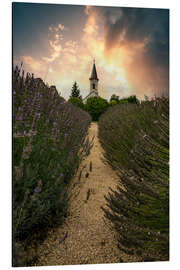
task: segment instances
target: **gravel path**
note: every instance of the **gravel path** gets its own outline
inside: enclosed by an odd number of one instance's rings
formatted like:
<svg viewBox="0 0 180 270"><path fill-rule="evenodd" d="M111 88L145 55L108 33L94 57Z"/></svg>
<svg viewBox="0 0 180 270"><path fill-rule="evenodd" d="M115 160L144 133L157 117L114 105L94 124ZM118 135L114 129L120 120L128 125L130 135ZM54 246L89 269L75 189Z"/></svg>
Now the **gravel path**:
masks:
<svg viewBox="0 0 180 270"><path fill-rule="evenodd" d="M116 246L115 235L107 224L107 220L104 221L104 214L100 207L106 203L104 197L108 192L109 187L114 189L118 180L118 177L112 169L108 165L103 163L102 158L102 149L97 137L98 127L96 123L92 123L89 132L89 137L92 138L95 134L94 145L89 156L82 162L81 167L86 166L82 173L81 179L79 181L79 171L72 181L72 185L75 186L72 194L78 193L76 197L72 198L70 208L70 214L67 218L65 224L61 227L49 233L46 239L38 248L38 266L63 265L88 264L113 263L118 263L122 261L126 262L135 261L133 258L120 253L120 252ZM92 170L90 170L90 164L92 161Z"/></svg>

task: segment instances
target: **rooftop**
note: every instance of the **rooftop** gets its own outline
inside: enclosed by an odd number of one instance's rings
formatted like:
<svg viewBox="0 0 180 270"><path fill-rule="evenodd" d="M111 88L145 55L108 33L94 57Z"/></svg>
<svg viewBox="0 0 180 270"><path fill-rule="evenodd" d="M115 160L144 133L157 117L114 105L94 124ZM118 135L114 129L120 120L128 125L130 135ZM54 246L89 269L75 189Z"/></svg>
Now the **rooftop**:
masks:
<svg viewBox="0 0 180 270"><path fill-rule="evenodd" d="M94 79L98 80L96 68L95 64L95 60L94 59L93 68L91 73L91 77L88 79L92 80Z"/></svg>

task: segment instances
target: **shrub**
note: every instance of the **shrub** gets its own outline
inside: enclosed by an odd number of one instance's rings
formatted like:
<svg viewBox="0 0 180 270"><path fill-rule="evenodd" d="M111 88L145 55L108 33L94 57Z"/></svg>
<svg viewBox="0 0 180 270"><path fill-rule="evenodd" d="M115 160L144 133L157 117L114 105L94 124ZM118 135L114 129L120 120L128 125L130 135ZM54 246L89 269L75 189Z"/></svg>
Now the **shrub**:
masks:
<svg viewBox="0 0 180 270"><path fill-rule="evenodd" d="M121 104L107 111L100 119L99 124L99 135L102 145L106 152L105 156L109 164L115 168L120 177L119 184L116 191L111 189L107 196L105 196L107 202L107 206L102 208L107 218L111 220L113 228L117 231L117 241L119 249L128 254L133 254L139 256L142 261L169 260L169 101L166 99L155 99L155 100L143 103L140 105L126 105L123 109Z"/></svg>
<svg viewBox="0 0 180 270"><path fill-rule="evenodd" d="M114 94L113 94L110 99L110 102L114 100L118 102L117 103L119 102L119 96L118 96Z"/></svg>
<svg viewBox="0 0 180 270"><path fill-rule="evenodd" d="M127 98L122 98L124 99L120 99L118 103L121 104L125 104L129 103Z"/></svg>
<svg viewBox="0 0 180 270"><path fill-rule="evenodd" d="M70 103L82 109L84 109L84 104L82 100L82 99L76 97L72 97L67 101Z"/></svg>
<svg viewBox="0 0 180 270"><path fill-rule="evenodd" d="M132 95L134 96L129 96L128 99L127 97L128 103L132 103L137 104L139 103L139 101L136 96L137 95Z"/></svg>
<svg viewBox="0 0 180 270"><path fill-rule="evenodd" d="M89 143L86 141L86 137L91 118L88 113L68 103L54 91L46 85L39 79L34 79L33 75L27 74L24 78L24 72L16 66L13 72L13 242L16 247L16 243L22 242L36 232L61 224L67 214L68 206L68 186L82 159L88 152ZM18 256L16 251L14 256ZM13 257L13 262L17 260Z"/></svg>
<svg viewBox="0 0 180 270"><path fill-rule="evenodd" d="M126 98L123 98L119 100L118 101L119 104L127 104L128 103L139 104L139 100L137 99L136 95L133 95Z"/></svg>
<svg viewBox="0 0 180 270"><path fill-rule="evenodd" d="M118 104L118 101L117 101L113 99L109 102L110 107L111 106L113 106Z"/></svg>
<svg viewBox="0 0 180 270"><path fill-rule="evenodd" d="M120 104L116 106L109 108L107 112L100 117L99 122L99 138L101 143L106 151L105 156L110 162L112 166L113 163L116 168L120 161L124 167L128 166L131 152L133 146L135 141L136 135L142 130L149 133L153 136L154 121L158 120L157 108L160 112L160 108L154 107L153 101L148 103L136 104Z"/></svg>
<svg viewBox="0 0 180 270"><path fill-rule="evenodd" d="M100 116L100 115L106 111L109 105L108 104L107 100L100 97L92 97L88 98L86 103L85 105L85 109L91 116L93 121L98 121L98 120Z"/></svg>

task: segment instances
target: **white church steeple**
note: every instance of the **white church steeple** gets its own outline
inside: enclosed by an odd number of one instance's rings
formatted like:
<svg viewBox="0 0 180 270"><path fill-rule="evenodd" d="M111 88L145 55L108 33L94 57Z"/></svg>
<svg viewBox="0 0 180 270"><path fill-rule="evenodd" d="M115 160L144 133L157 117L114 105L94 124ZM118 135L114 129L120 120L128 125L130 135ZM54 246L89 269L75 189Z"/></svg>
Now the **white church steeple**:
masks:
<svg viewBox="0 0 180 270"><path fill-rule="evenodd" d="M92 97L97 97L98 95L98 84L99 78L98 80L97 73L95 63L95 58L93 61L93 66L90 78L89 77L90 83L90 93L82 100L85 101L89 98Z"/></svg>
<svg viewBox="0 0 180 270"><path fill-rule="evenodd" d="M91 73L91 77L89 78L90 82L90 93L94 94L90 96L98 96L98 84L99 78L98 80L97 73L95 64L95 60L94 58L92 71Z"/></svg>

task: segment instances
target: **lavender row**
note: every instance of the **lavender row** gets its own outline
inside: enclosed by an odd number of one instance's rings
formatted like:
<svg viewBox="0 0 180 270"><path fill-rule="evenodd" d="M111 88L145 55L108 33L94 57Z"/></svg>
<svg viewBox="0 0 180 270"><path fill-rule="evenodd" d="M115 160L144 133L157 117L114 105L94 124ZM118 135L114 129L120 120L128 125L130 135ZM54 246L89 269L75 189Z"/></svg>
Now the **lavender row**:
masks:
<svg viewBox="0 0 180 270"><path fill-rule="evenodd" d="M55 86L50 87L39 78L34 78L33 74L25 74L21 67L16 66L13 71L13 227L14 249L13 264L19 266L24 266L26 262L19 260L17 244L22 243L38 231L42 231L46 228L62 224L68 210L68 186L72 178L77 170L82 158L88 153L87 149L89 144L86 138L91 119L88 113L66 102L58 93Z"/></svg>
<svg viewBox="0 0 180 270"><path fill-rule="evenodd" d="M169 260L169 100L166 98L156 98L152 100L145 101L138 105L132 104L127 104L117 105L100 117L99 125L99 135L101 143L105 151L105 158L108 162L116 171L119 176L119 182L115 191L111 189L106 197L106 206L102 207L106 217L111 221L113 229L115 229L117 238L115 242L120 250L129 255L133 256L139 261L165 261Z"/></svg>

